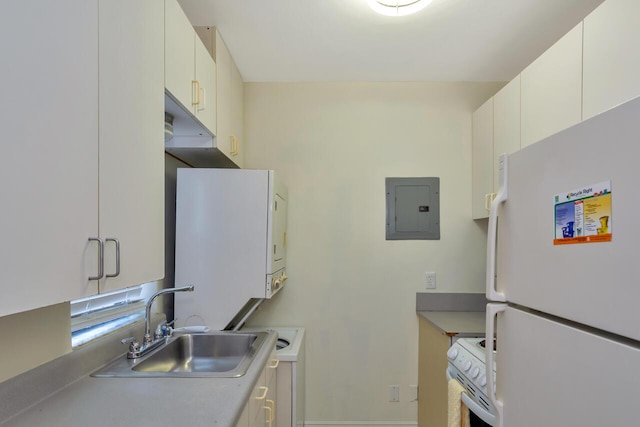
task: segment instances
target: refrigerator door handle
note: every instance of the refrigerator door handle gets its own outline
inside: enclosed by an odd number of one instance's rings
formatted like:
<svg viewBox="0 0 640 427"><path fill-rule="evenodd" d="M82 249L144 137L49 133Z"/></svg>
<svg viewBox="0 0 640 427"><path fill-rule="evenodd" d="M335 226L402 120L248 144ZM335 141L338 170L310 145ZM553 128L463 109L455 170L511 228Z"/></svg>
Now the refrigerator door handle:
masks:
<svg viewBox="0 0 640 427"><path fill-rule="evenodd" d="M485 351L486 369L487 391L488 396L495 409L495 418L496 420L495 427L503 427L503 403L497 399L496 394L495 379L493 374L494 358L493 346L490 341L495 337L495 319L498 313L505 311L508 305L503 303L488 303L486 310L486 338Z"/></svg>
<svg viewBox="0 0 640 427"><path fill-rule="evenodd" d="M504 293L497 292L496 287L496 257L497 235L497 227L498 211L499 205L505 202L508 198L508 184L507 180L508 162L508 157L506 153L499 156L499 189L497 195L491 204L489 216L487 245L486 292L486 296L488 300L493 301L506 302L506 297Z"/></svg>

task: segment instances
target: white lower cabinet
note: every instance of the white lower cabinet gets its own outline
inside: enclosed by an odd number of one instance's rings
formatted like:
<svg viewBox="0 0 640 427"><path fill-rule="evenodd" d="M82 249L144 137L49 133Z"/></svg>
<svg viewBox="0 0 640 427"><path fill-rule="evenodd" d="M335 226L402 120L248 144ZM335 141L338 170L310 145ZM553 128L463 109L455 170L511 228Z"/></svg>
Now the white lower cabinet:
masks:
<svg viewBox="0 0 640 427"><path fill-rule="evenodd" d="M0 15L2 33L16 36L0 38L4 64L0 86L4 106L0 110L6 161L0 169L0 176L5 184L0 191L3 207L0 213L0 268L3 274L0 317L85 296L157 279L163 276L164 181L162 145L157 149L163 119L162 80L157 78L163 62L163 11L154 0L131 2L123 0L65 0L57 2L16 2L9 13ZM99 262L101 243L90 240L112 238L120 242L120 276L100 281L88 278L116 274L115 240L104 245L105 264ZM49 35L43 44L43 27Z"/></svg>
<svg viewBox="0 0 640 427"><path fill-rule="evenodd" d="M279 362L276 357L274 348L271 354L270 358L260 376L253 389L248 402L246 404L239 420L236 424L236 427L271 427L276 425L276 398L277 388L276 373Z"/></svg>

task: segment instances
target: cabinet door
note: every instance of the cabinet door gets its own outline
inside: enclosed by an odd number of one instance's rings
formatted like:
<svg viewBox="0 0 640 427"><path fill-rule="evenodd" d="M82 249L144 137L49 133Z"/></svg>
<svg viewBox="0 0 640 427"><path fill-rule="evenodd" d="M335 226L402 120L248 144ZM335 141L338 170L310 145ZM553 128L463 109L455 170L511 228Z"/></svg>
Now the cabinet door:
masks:
<svg viewBox="0 0 640 427"><path fill-rule="evenodd" d="M268 427L275 427L277 424L276 403L277 399L277 370L279 362L275 355L275 350L274 350L265 368L266 374L266 383L268 388L265 406L265 422Z"/></svg>
<svg viewBox="0 0 640 427"><path fill-rule="evenodd" d="M640 3L636 0L607 0L595 10L584 20L583 119L586 119L640 95L640 50L634 47L633 41L640 40L640 28L636 19L640 14Z"/></svg>
<svg viewBox="0 0 640 427"><path fill-rule="evenodd" d="M246 404L241 414L240 418L236 424L236 427L250 427L249 412L249 404Z"/></svg>
<svg viewBox="0 0 640 427"><path fill-rule="evenodd" d="M234 61L231 61L231 126L232 136L235 137L236 145L235 149L232 153L232 159L241 169L244 165L243 142L243 79Z"/></svg>
<svg viewBox="0 0 640 427"><path fill-rule="evenodd" d="M232 101L232 61L231 56L227 48L218 31L216 29L216 59L217 81L217 122L216 147L229 158L233 159L231 153L233 148L231 139L232 133L232 113L231 109Z"/></svg>
<svg viewBox="0 0 640 427"><path fill-rule="evenodd" d="M419 350L418 383L419 397L418 422L419 426L438 427L447 427L447 413L448 387L445 373L448 365L446 353L450 345L450 338L437 329L423 318L419 318Z"/></svg>
<svg viewBox="0 0 640 427"><path fill-rule="evenodd" d="M472 134L472 215L473 219L487 218L489 211L485 208L487 200L493 191L493 97L473 113Z"/></svg>
<svg viewBox="0 0 640 427"><path fill-rule="evenodd" d="M3 163L0 169L2 208L0 212L0 266L2 273L0 316L57 303L97 292L97 283L87 278L97 273L97 245L88 242L89 237L98 235L97 200L98 188L98 63L97 0L66 0L57 2L38 2L37 8L32 2L16 1L0 16L2 65L0 120L3 142Z"/></svg>
<svg viewBox="0 0 640 427"><path fill-rule="evenodd" d="M195 37L195 79L200 93L196 94L197 102L194 106L194 114L198 119L212 134L216 134L216 65L199 37Z"/></svg>
<svg viewBox="0 0 640 427"><path fill-rule="evenodd" d="M521 130L520 121L520 76L517 76L503 88L494 96L493 131L493 187L496 192L498 189L498 160L500 155L505 154L510 154L520 149L520 134Z"/></svg>
<svg viewBox="0 0 640 427"><path fill-rule="evenodd" d="M176 0L165 0L165 59L164 63L165 77L165 87L172 97L181 103L187 110L192 111L194 70L195 64L195 31Z"/></svg>
<svg viewBox="0 0 640 427"><path fill-rule="evenodd" d="M156 280L164 276L164 156L163 143L164 97L162 69L163 65L163 44L164 6L156 0L112 0L100 2L99 16L100 20L100 97L100 204L100 235L104 238L114 238L120 241L120 276L103 278L100 285L100 292L110 291L124 287ZM116 274L115 243L105 242L105 275Z"/></svg>
<svg viewBox="0 0 640 427"><path fill-rule="evenodd" d="M524 70L521 74L522 106L522 147L529 145L581 121L582 117L582 28L584 24L580 23L570 31Z"/></svg>
<svg viewBox="0 0 640 427"><path fill-rule="evenodd" d="M266 412L264 408L265 407L268 393L268 389L266 379L266 369L262 371L262 372L250 396L248 406L249 404L249 423L251 427L264 427L267 425L266 420Z"/></svg>

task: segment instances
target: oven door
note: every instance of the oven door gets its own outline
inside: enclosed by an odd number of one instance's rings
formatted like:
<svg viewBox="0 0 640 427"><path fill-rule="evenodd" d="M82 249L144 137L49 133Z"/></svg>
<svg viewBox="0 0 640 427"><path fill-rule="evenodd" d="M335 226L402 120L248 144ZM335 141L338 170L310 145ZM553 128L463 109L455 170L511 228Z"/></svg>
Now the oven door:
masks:
<svg viewBox="0 0 640 427"><path fill-rule="evenodd" d="M478 427L495 426L495 416L479 405L474 401L464 392L461 397L464 404L468 407L470 414L470 427ZM446 372L447 381L449 381L453 378L451 373L448 368Z"/></svg>

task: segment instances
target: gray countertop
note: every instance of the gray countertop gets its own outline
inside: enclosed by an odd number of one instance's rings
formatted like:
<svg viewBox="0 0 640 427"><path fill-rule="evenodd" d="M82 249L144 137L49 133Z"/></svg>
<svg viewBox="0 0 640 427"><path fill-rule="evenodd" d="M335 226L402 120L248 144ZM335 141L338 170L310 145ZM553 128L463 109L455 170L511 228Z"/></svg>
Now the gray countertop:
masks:
<svg viewBox="0 0 640 427"><path fill-rule="evenodd" d="M485 336L485 310L487 301L483 293L416 293L416 313L429 322L445 334L452 337L472 337Z"/></svg>
<svg viewBox="0 0 640 427"><path fill-rule="evenodd" d="M464 337L476 337L485 335L485 312L435 311L419 311L416 313L439 329L445 334L449 336Z"/></svg>
<svg viewBox="0 0 640 427"><path fill-rule="evenodd" d="M238 378L96 378L85 375L39 402L35 402L24 410L2 423L0 418L1 427L34 427L38 426L57 427L77 426L112 427L136 425L142 427L173 425L232 427L236 424L253 389L269 358L277 340L277 333L271 332L246 374Z"/></svg>

